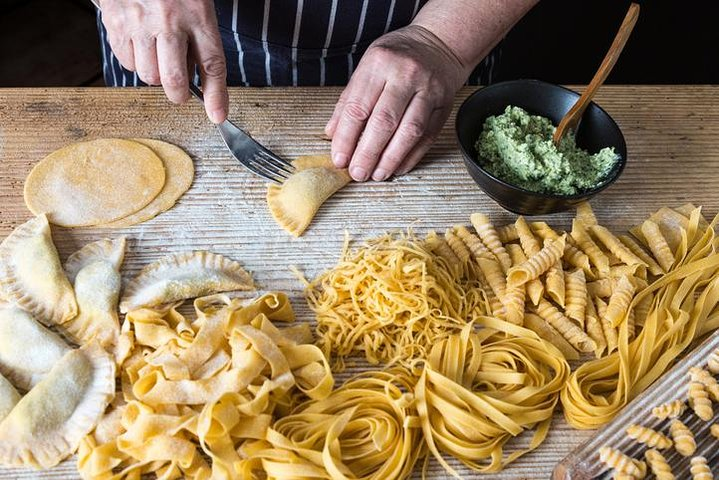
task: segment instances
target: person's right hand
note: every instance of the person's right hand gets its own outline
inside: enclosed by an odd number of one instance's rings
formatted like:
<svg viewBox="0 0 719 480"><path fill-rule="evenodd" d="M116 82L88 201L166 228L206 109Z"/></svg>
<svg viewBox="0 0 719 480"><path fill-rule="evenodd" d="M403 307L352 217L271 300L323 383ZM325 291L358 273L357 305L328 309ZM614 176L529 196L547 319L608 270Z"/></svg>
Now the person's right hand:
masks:
<svg viewBox="0 0 719 480"><path fill-rule="evenodd" d="M226 119L228 108L228 97L226 83L226 64L212 0L100 0L100 7L109 42L115 55L125 68L136 72L139 78L149 85L162 85L169 100L180 104L189 98L190 69L195 63L199 68L207 116L215 123L220 123Z"/></svg>

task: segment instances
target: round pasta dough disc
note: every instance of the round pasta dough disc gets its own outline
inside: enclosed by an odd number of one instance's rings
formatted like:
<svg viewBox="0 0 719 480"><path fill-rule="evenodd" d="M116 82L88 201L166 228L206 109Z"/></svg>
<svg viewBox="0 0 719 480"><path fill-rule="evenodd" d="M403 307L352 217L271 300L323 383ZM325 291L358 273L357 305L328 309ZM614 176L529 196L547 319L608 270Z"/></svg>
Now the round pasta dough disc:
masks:
<svg viewBox="0 0 719 480"><path fill-rule="evenodd" d="M119 139L100 139L68 145L51 153L35 166L26 179L24 191L25 203L34 214L46 213L50 222L63 227L88 226L106 223L125 217L143 208L157 196L165 184L165 171L162 161L149 147L136 142Z"/></svg>
<svg viewBox="0 0 719 480"><path fill-rule="evenodd" d="M182 149L172 144L158 140L141 138L135 138L131 140L151 148L160 158L164 164L166 176L165 184L158 196L142 209L128 216L102 226L114 228L126 227L141 223L151 219L174 206L177 201L191 186L194 176L194 166L191 157Z"/></svg>

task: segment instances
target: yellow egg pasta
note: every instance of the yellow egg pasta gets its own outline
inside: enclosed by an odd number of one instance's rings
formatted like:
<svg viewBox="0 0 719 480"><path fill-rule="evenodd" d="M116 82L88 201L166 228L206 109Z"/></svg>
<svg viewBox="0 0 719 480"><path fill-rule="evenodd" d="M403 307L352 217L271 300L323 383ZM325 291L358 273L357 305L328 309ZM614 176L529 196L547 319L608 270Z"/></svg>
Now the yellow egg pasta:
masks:
<svg viewBox="0 0 719 480"><path fill-rule="evenodd" d="M603 278L591 282L587 282L587 292L589 296L594 297L609 298L611 295L614 288L614 281L610 278Z"/></svg>
<svg viewBox="0 0 719 480"><path fill-rule="evenodd" d="M715 349L709 356L707 360L707 367L710 372L715 375L719 374L719 349Z"/></svg>
<svg viewBox="0 0 719 480"><path fill-rule="evenodd" d="M583 271L578 269L570 273L565 273L566 299L566 304L565 313L567 317L576 321L583 326L585 323L585 312L587 308L587 300L588 296L587 291L586 279Z"/></svg>
<svg viewBox="0 0 719 480"><path fill-rule="evenodd" d="M506 278L502 271L502 268L498 261L491 259L486 259L482 258L477 260L477 262L484 277L488 285L496 296L501 300L503 300L505 296L507 287Z"/></svg>
<svg viewBox="0 0 719 480"><path fill-rule="evenodd" d="M519 216L514 225L521 247L527 256L531 256L536 254L540 251L542 246L538 240L535 237L529 225L526 221L523 216Z"/></svg>
<svg viewBox="0 0 719 480"><path fill-rule="evenodd" d="M458 226L454 228L457 235L464 243L470 251L475 260L481 258L494 259L494 256L486 247L478 236L472 233L464 226Z"/></svg>
<svg viewBox="0 0 719 480"><path fill-rule="evenodd" d="M443 454L450 454L471 469L481 472L496 472L526 453L537 448L547 436L557 395L569 372L569 366L554 347L538 337L530 330L488 317L479 317L476 326L485 327L473 333L471 324L464 328L461 333L439 341L432 349L414 391L419 416L429 451L451 475L459 478L458 474L445 460ZM534 430L528 447L504 455L504 447L511 439L530 429ZM474 428L464 428L469 420Z"/></svg>
<svg viewBox="0 0 719 480"><path fill-rule="evenodd" d="M576 207L576 218L580 221L586 226L590 227L598 224L597 220L590 203L585 201L580 203Z"/></svg>
<svg viewBox="0 0 719 480"><path fill-rule="evenodd" d="M719 254L714 251L716 218L704 229L699 229L700 215L698 210L693 212L685 230L681 234L681 239L672 270L636 294L629 305L633 308L648 294L654 297L643 328L630 343L625 321L620 324L617 351L600 359L585 362L576 369L562 392L562 400L565 416L573 427L586 429L595 428L608 422L630 401L661 375L680 353L685 350L696 336L719 325L719 317L715 312L719 299Z"/></svg>
<svg viewBox="0 0 719 480"><path fill-rule="evenodd" d="M597 239L614 255L623 263L627 265L640 265L647 266L642 260L629 249L613 234L607 228L600 225L594 225L590 227L590 229Z"/></svg>
<svg viewBox="0 0 719 480"><path fill-rule="evenodd" d="M539 279L533 279L526 283L526 295L535 306L538 304L544 292L544 286ZM513 266L516 266L521 264L527 260L526 256L521 246L516 244L507 244L506 248L512 260ZM518 288L525 288L521 286Z"/></svg>
<svg viewBox="0 0 719 480"><path fill-rule="evenodd" d="M613 469L619 473L624 473L635 477L641 475L641 468L635 462L635 460L618 450L608 446L603 446L599 451L600 461L608 467Z"/></svg>
<svg viewBox="0 0 719 480"><path fill-rule="evenodd" d="M719 439L719 424L712 424L710 427L710 431L711 435L718 439Z"/></svg>
<svg viewBox="0 0 719 480"><path fill-rule="evenodd" d="M608 321L615 327L619 326L627 314L635 292L635 284L625 275L620 278L609 300L605 316Z"/></svg>
<svg viewBox="0 0 719 480"><path fill-rule="evenodd" d="M626 247L646 264L649 271L653 275L660 275L665 272L652 256L647 253L634 239L627 235L619 235L618 238L625 247Z"/></svg>
<svg viewBox="0 0 719 480"><path fill-rule="evenodd" d="M645 445L650 448L663 449L670 448L673 444L672 440L665 435L653 429L639 425L633 424L628 427L626 431L627 435L636 441Z"/></svg>
<svg viewBox="0 0 719 480"><path fill-rule="evenodd" d="M651 220L646 220L641 226L641 231L649 248L661 267L665 272L670 270L675 260L671 248L662 234L658 225Z"/></svg>
<svg viewBox="0 0 719 480"><path fill-rule="evenodd" d="M259 449L257 455L268 478L309 478L383 480L401 480L409 477L418 459L424 455L422 432L410 392L416 383L411 374L403 369L367 372L351 379L324 399L309 401L299 406L289 415L279 419L267 431L265 448Z"/></svg>
<svg viewBox="0 0 719 480"><path fill-rule="evenodd" d="M503 244L509 243L519 239L518 233L514 224L507 224L500 226L496 227L497 233L500 240Z"/></svg>
<svg viewBox="0 0 719 480"><path fill-rule="evenodd" d="M156 473L158 477L198 479L215 478L250 478L258 462L240 453L266 436L275 412L290 408L301 399L321 400L331 393L334 380L327 361L319 348L307 343L312 338L306 324L278 329L273 322L293 322L294 315L285 294L268 294L245 306L241 300L219 295L197 299L194 303L197 320L190 322L172 306L131 311L126 316L123 330L134 333L135 349L123 365L121 377L123 401L105 416L104 427L85 437L78 451L78 468L83 478L135 479L145 474ZM212 460L210 466L203 455Z"/></svg>
<svg viewBox="0 0 719 480"><path fill-rule="evenodd" d="M650 449L645 452L645 458L652 472L655 476L657 480L675 480L675 477L669 464L666 459L661 453L654 449Z"/></svg>
<svg viewBox="0 0 719 480"><path fill-rule="evenodd" d="M670 424L670 433L673 439L675 450L681 455L687 457L692 456L696 450L696 442L693 434L689 428L684 423L677 419L674 419Z"/></svg>
<svg viewBox="0 0 719 480"><path fill-rule="evenodd" d="M468 322L481 315L490 314L489 289L481 288L480 279L460 278L447 262L427 248L425 242L414 237L386 235L368 242L353 250L345 249L338 264L306 284L305 294L310 307L316 315L318 343L327 356L333 358L338 369L345 357L360 353L372 364L397 361L407 363L414 358L425 358L433 343L459 330ZM456 234L462 238L461 229ZM458 258L450 248L453 256Z"/></svg>
<svg viewBox="0 0 719 480"><path fill-rule="evenodd" d="M438 235L437 233L432 231L427 236L425 243L428 248L431 252L445 261L447 265L457 277L462 271L463 265L461 260L446 240Z"/></svg>
<svg viewBox="0 0 719 480"><path fill-rule="evenodd" d="M550 298L556 303L563 308L565 308L565 300L566 290L564 270L563 270L561 258L548 269L545 275L545 291L549 298Z"/></svg>
<svg viewBox="0 0 719 480"><path fill-rule="evenodd" d="M703 369L698 367L693 367L688 370L692 382L700 382L704 386L712 401L719 402L719 384L709 371Z"/></svg>
<svg viewBox="0 0 719 480"><path fill-rule="evenodd" d="M512 286L506 287L505 294L503 301L506 311L506 317L508 321L517 325L522 325L525 313L525 304L526 296L530 289L531 282L526 285ZM527 260L520 246L516 244L507 244L506 248L512 260L513 265L517 265Z"/></svg>
<svg viewBox="0 0 719 480"><path fill-rule="evenodd" d="M580 357L576 349L555 329L543 319L537 315L532 313L526 313L524 319L523 326L533 331L540 337L556 347L561 352L565 359L570 360L578 360Z"/></svg>
<svg viewBox="0 0 719 480"><path fill-rule="evenodd" d="M705 457L701 456L696 456L691 459L690 464L690 471L692 475L692 480L713 480L714 477Z"/></svg>
<svg viewBox="0 0 719 480"><path fill-rule="evenodd" d="M701 420L710 421L714 415L712 404L704 384L698 381L690 381L688 389L688 402L690 407Z"/></svg>
<svg viewBox="0 0 719 480"><path fill-rule="evenodd" d="M533 255L520 265L510 268L507 274L507 283L514 285L522 285L529 281L537 278L548 270L560 259L563 254L564 248L566 241L566 234L555 240L549 241L539 252Z"/></svg>
<svg viewBox="0 0 719 480"><path fill-rule="evenodd" d="M495 255L501 266L504 273L511 267L511 260L500 240L496 230L486 214L476 213L470 216L470 220L477 233L483 242L491 252Z"/></svg>
<svg viewBox="0 0 719 480"><path fill-rule="evenodd" d="M652 415L657 418L661 420L669 418L677 418L683 414L686 409L686 405L684 401L679 399L654 407L652 410Z"/></svg>
<svg viewBox="0 0 719 480"><path fill-rule="evenodd" d="M587 228L580 220L575 218L573 221L570 236L575 241L578 246L587 256L591 262L597 268L600 278L609 274L609 259L590 236L586 229Z"/></svg>
<svg viewBox="0 0 719 480"><path fill-rule="evenodd" d="M608 348L608 345L602 324L595 307L593 301L589 300L586 302L585 323L585 331L594 342L596 346L595 351L595 356L599 359Z"/></svg>
<svg viewBox="0 0 719 480"><path fill-rule="evenodd" d="M549 301L542 299L536 309L536 313L560 333L574 348L580 352L592 352L596 349L596 345L592 339L582 330L578 327L553 305Z"/></svg>

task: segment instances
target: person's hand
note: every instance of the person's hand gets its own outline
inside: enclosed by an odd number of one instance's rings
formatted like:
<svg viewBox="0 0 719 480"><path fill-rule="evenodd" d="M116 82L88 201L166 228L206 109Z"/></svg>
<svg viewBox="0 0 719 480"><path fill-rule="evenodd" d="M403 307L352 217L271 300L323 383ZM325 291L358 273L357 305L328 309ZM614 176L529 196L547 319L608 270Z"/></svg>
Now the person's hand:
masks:
<svg viewBox="0 0 719 480"><path fill-rule="evenodd" d="M125 68L136 72L139 78L149 85L162 85L169 100L180 104L189 98L190 70L195 64L199 67L206 111L211 121L219 124L226 119L228 108L228 97L226 83L226 64L212 0L100 0L102 19L107 31L108 40L115 55Z"/></svg>
<svg viewBox="0 0 719 480"><path fill-rule="evenodd" d="M437 136L450 113L454 96L459 88L465 81L469 71L442 41L428 30L419 26L411 25L382 36L370 45L342 94L324 131L332 140L331 152L334 164L339 168L349 167L350 176L357 181L364 181L370 178L380 181L389 178L393 173L400 175L409 171L419 162Z"/></svg>

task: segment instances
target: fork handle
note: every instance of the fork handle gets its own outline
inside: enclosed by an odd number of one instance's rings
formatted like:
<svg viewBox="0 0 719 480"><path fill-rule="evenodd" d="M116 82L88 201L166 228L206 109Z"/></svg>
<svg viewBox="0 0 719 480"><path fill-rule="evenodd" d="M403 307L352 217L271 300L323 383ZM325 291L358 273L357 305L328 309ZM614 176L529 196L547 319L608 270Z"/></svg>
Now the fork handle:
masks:
<svg viewBox="0 0 719 480"><path fill-rule="evenodd" d="M190 82L189 85L189 89L192 94L199 100L203 103L204 103L204 97L202 92L194 83Z"/></svg>

